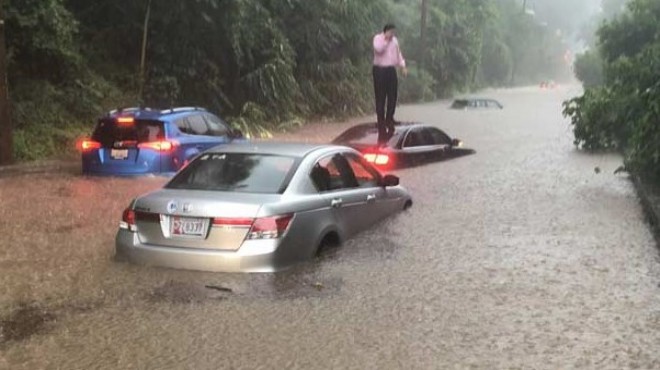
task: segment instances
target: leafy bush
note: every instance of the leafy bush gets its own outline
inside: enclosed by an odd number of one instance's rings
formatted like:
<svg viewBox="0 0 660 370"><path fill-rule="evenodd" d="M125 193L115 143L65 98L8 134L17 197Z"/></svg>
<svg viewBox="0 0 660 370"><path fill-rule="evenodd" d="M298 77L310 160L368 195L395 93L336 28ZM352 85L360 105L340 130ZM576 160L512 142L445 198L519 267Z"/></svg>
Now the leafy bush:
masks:
<svg viewBox="0 0 660 370"><path fill-rule="evenodd" d="M644 0L632 0L627 11L620 17L604 25L599 32L600 47L605 59L605 83L603 87L588 88L583 96L570 100L564 104L564 114L570 117L574 128L576 145L588 149L617 149L624 153L627 168L638 174L660 181L660 40L657 36L660 32L660 4L654 1Z"/></svg>
<svg viewBox="0 0 660 370"><path fill-rule="evenodd" d="M408 76L399 80L399 100L404 103L411 102L420 102L433 100L435 98L434 89L435 80L428 72L415 67L411 67Z"/></svg>
<svg viewBox="0 0 660 370"><path fill-rule="evenodd" d="M603 60L597 51L586 51L586 52L577 56L574 66L576 77L582 82L584 87L587 88L601 86L604 82Z"/></svg>

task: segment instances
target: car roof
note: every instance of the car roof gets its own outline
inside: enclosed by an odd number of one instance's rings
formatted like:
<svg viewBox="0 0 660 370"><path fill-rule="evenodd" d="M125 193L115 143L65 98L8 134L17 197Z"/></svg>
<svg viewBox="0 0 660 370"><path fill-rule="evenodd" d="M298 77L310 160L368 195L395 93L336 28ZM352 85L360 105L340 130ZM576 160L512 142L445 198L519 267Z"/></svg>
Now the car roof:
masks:
<svg viewBox="0 0 660 370"><path fill-rule="evenodd" d="M289 142L257 141L252 141L250 142L245 142L229 144L221 144L207 151L207 152L224 153L255 153L269 155L279 155L303 158L315 151L325 149L349 149L338 146L322 144L293 143Z"/></svg>
<svg viewBox="0 0 660 370"><path fill-rule="evenodd" d="M461 102L478 101L485 101L498 102L497 100L492 98L474 97L469 97L467 98L458 98L453 101L457 102Z"/></svg>
<svg viewBox="0 0 660 370"><path fill-rule="evenodd" d="M206 109L199 107L175 107L163 110L144 107L131 107L127 108L120 108L109 111L103 118L114 118L127 116L142 119L174 120L191 114L196 112L201 113L209 113Z"/></svg>
<svg viewBox="0 0 660 370"><path fill-rule="evenodd" d="M435 127L433 125L417 122L397 122L394 126L396 132L403 132L409 130L413 128L426 127ZM376 128L376 122L371 122L369 123L364 123L353 126L345 131L351 130L362 129L372 129Z"/></svg>

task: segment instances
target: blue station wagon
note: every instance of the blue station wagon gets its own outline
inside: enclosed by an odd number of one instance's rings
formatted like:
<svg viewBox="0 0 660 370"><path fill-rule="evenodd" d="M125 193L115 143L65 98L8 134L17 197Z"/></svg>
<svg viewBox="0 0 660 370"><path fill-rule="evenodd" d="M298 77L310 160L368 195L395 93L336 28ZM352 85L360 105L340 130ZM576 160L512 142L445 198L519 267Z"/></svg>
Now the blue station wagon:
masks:
<svg viewBox="0 0 660 370"><path fill-rule="evenodd" d="M100 118L90 139L81 140L77 145L82 154L82 170L83 174L125 176L151 174L172 175L200 153L216 145L245 140L241 133L232 129L221 119L202 108L190 107L182 107L163 110L154 110L146 108L130 108L113 110L104 117Z"/></svg>

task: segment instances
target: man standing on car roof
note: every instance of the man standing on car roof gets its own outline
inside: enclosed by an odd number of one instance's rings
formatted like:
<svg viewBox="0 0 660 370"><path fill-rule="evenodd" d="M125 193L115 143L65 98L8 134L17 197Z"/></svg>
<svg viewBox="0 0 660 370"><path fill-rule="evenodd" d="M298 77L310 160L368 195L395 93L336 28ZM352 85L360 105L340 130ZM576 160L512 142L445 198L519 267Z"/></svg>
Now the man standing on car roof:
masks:
<svg viewBox="0 0 660 370"><path fill-rule="evenodd" d="M407 76L407 70L405 61L400 49L397 37L395 35L395 26L392 24L386 24L382 33L375 35L373 39L374 60L373 61L373 75L376 105L377 121L379 132L379 140L382 144L388 133L393 135L394 127L394 115L397 103L398 89L398 85L397 68L401 68L403 75Z"/></svg>

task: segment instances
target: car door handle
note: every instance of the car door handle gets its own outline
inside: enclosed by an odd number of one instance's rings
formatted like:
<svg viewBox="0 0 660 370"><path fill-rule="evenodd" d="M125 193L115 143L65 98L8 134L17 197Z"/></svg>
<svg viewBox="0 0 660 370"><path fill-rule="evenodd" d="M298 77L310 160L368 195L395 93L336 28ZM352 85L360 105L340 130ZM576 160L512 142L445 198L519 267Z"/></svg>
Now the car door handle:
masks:
<svg viewBox="0 0 660 370"><path fill-rule="evenodd" d="M376 195L372 194L371 194L367 196L367 202L370 203L374 202L376 199Z"/></svg>
<svg viewBox="0 0 660 370"><path fill-rule="evenodd" d="M336 208L338 208L342 206L343 202L343 200L341 199L333 199L331 202L331 207Z"/></svg>

